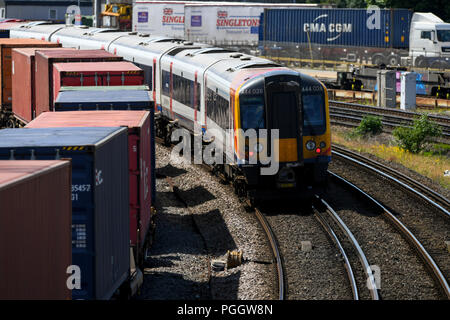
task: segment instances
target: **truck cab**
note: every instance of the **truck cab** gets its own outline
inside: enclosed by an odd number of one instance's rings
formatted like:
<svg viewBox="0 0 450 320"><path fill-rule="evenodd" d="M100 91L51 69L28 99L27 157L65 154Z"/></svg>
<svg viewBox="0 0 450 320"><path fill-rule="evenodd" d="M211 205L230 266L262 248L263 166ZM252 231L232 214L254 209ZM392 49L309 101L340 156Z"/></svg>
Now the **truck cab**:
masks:
<svg viewBox="0 0 450 320"><path fill-rule="evenodd" d="M414 13L411 23L410 32L410 50L409 55L412 60L414 66L419 67L444 68L450 68L450 23L444 23L444 21L432 13Z"/></svg>

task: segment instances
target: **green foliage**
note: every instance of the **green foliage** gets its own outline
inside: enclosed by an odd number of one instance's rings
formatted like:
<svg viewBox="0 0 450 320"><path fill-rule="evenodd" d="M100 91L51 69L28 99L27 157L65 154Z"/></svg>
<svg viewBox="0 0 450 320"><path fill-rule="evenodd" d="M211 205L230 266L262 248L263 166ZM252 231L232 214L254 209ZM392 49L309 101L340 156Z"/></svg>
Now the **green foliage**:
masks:
<svg viewBox="0 0 450 320"><path fill-rule="evenodd" d="M426 114L422 114L420 118L414 120L413 128L405 127L400 127L395 129L393 133L394 136L397 140L400 147L413 153L419 153L423 148L425 142L428 138L433 137L437 137L441 135L442 131L438 125L430 120Z"/></svg>
<svg viewBox="0 0 450 320"><path fill-rule="evenodd" d="M381 117L368 115L365 115L361 121L358 127L354 130L354 134L359 136L374 135L380 134L382 131L382 126Z"/></svg>

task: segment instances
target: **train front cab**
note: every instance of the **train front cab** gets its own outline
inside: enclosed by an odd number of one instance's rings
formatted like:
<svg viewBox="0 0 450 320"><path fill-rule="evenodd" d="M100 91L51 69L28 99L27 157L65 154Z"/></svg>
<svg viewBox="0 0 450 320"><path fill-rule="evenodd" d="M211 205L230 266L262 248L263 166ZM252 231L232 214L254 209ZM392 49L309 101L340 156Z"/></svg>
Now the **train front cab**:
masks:
<svg viewBox="0 0 450 320"><path fill-rule="evenodd" d="M245 178L248 196L255 200L266 200L284 198L311 198L316 194L320 194L324 192L326 185L328 164L331 159L331 141L327 91L321 83L313 78L293 72L289 73L283 72L273 72L265 77L260 77L245 83L239 88L236 96L235 123L241 125L234 128L245 131L249 129L269 129L267 137L258 137L257 149L250 139L240 139L238 132L236 135L236 148L237 162ZM267 154L274 161L278 161L278 169L275 174L262 174L261 167L270 167L259 162L255 165L250 164L250 160L252 156L267 162L264 158ZM272 133L271 129L278 129L278 138L273 146L270 142L272 138ZM272 157L272 147L276 151Z"/></svg>

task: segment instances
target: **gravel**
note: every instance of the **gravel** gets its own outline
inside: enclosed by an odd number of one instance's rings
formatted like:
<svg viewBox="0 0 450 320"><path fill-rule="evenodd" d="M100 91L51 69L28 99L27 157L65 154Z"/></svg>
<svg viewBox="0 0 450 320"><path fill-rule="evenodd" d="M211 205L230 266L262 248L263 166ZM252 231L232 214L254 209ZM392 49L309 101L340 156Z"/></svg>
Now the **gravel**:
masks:
<svg viewBox="0 0 450 320"><path fill-rule="evenodd" d="M272 257L265 234L253 214L246 211L244 206L234 194L231 186L223 184L202 167L185 162L181 157L170 158L170 150L157 144L156 151L157 182L156 225L155 240L149 254L144 271L144 284L137 299L171 299L192 300L221 299L225 300L266 299L277 299L276 275ZM211 264L213 260L227 261L227 251L239 250L243 252L244 261L240 266L219 271L212 271ZM169 176L178 188L178 193L188 206L178 199L171 190L164 176Z"/></svg>
<svg viewBox="0 0 450 320"><path fill-rule="evenodd" d="M450 239L450 231L449 220L425 203L399 188L376 176L365 171L342 160L334 159L330 166L330 170L342 176L358 186L382 203L396 215L410 230L416 236L440 267L447 279L449 276L449 269L450 261L446 247L445 242ZM416 282L421 291L419 292L413 289L408 296L412 299L418 299L423 297L422 290L423 288L423 294L428 294L430 284L418 282L418 279L423 280L426 278L410 276L408 280L408 276L402 272L410 272L406 269L399 274L405 276L405 280ZM398 237L387 228L383 231L373 235L372 243L378 246L389 239L389 243ZM388 262L394 264L402 263L393 257L391 261L386 255L379 255L379 259L384 259ZM381 218L377 216L376 223L370 224L377 227L381 226ZM340 198L341 194L336 194L336 198ZM395 296L388 295L387 297L395 298ZM396 248L400 251L400 246ZM429 300L433 297L429 295Z"/></svg>
<svg viewBox="0 0 450 320"><path fill-rule="evenodd" d="M352 299L352 294L342 260L335 245L329 240L325 232L310 210L301 210L297 209L289 210L272 209L262 211L267 214L267 218L277 238L283 258L285 269L289 300L327 300Z"/></svg>

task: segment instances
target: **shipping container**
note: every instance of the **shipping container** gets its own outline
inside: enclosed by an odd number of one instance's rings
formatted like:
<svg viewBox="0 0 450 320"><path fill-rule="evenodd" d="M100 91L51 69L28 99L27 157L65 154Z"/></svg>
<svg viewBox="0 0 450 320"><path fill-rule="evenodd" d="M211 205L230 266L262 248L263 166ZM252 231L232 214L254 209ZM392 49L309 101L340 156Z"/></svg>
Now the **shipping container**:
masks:
<svg viewBox="0 0 450 320"><path fill-rule="evenodd" d="M64 158L70 158L72 162L72 184L71 188L72 212L72 264L79 267L81 272L81 289L73 288L72 299L109 299L120 286L128 280L130 266L129 237L129 196L127 128L119 127L88 127L78 128L29 128L0 130L0 160L14 159L19 160L50 160Z"/></svg>
<svg viewBox="0 0 450 320"><path fill-rule="evenodd" d="M358 9L265 9L263 15L263 23L259 41L266 46L274 45L283 47L285 43L306 44L315 44L346 47L350 46L363 47L371 47L405 49L409 49L409 35L412 11L408 9L382 9L378 10Z"/></svg>
<svg viewBox="0 0 450 320"><path fill-rule="evenodd" d="M257 46L260 26L260 18L265 8L306 8L318 7L318 4L266 3L215 3L211 2L206 4L190 3L186 3L185 8L185 36L189 41L201 42L216 45L233 46L237 45L242 46Z"/></svg>
<svg viewBox="0 0 450 320"><path fill-rule="evenodd" d="M71 165L70 161L64 160L7 161L0 161L0 299L39 299L64 300L71 299L71 293L66 283L69 276L66 272L67 268L72 265L72 240Z"/></svg>
<svg viewBox="0 0 450 320"><path fill-rule="evenodd" d="M31 121L35 117L36 109L35 72L35 52L43 49L39 48L24 48L20 49L12 49L12 110L15 116L24 123ZM55 48L53 49L44 49L47 50L61 50L61 48Z"/></svg>
<svg viewBox="0 0 450 320"><path fill-rule="evenodd" d="M12 61L11 57L13 48L38 47L60 47L60 44L52 43L45 41L33 39L11 39L5 38L0 40L0 69L1 73L0 80L0 101L3 108L10 110L12 101Z"/></svg>
<svg viewBox="0 0 450 320"><path fill-rule="evenodd" d="M179 38L184 38L185 33L184 30L185 19L184 12L185 1L173 1L169 2L161 1L149 2L135 3L133 7L133 31L136 31L140 33L154 34Z"/></svg>
<svg viewBox="0 0 450 320"><path fill-rule="evenodd" d="M154 103L148 90L131 90L127 88L125 89L126 86L117 86L115 90L101 89L96 89L99 87L78 87L82 90L66 90L60 91L54 102L54 111L67 111L90 110L145 110L154 109Z"/></svg>
<svg viewBox="0 0 450 320"><path fill-rule="evenodd" d="M88 62L66 63L55 63L53 66L53 99L55 100L61 86L115 86L138 85L144 85L144 71L130 62L121 61L119 62Z"/></svg>
<svg viewBox="0 0 450 320"><path fill-rule="evenodd" d="M83 127L124 126L128 126L128 148L129 180L130 192L129 196L130 204L130 237L131 245L135 247L142 248L151 226L152 212L150 207L154 205L155 185L155 177L154 173L155 167L155 152L153 118L153 108L149 111L84 111L62 112L45 112L27 125L27 127L32 128L65 127Z"/></svg>
<svg viewBox="0 0 450 320"><path fill-rule="evenodd" d="M37 51L35 59L36 67L36 75L38 75L39 79L36 83L36 116L45 111L53 110L53 64L63 62L85 62L108 61L121 61L123 58L102 50L87 50L65 49L60 51L38 52Z"/></svg>

